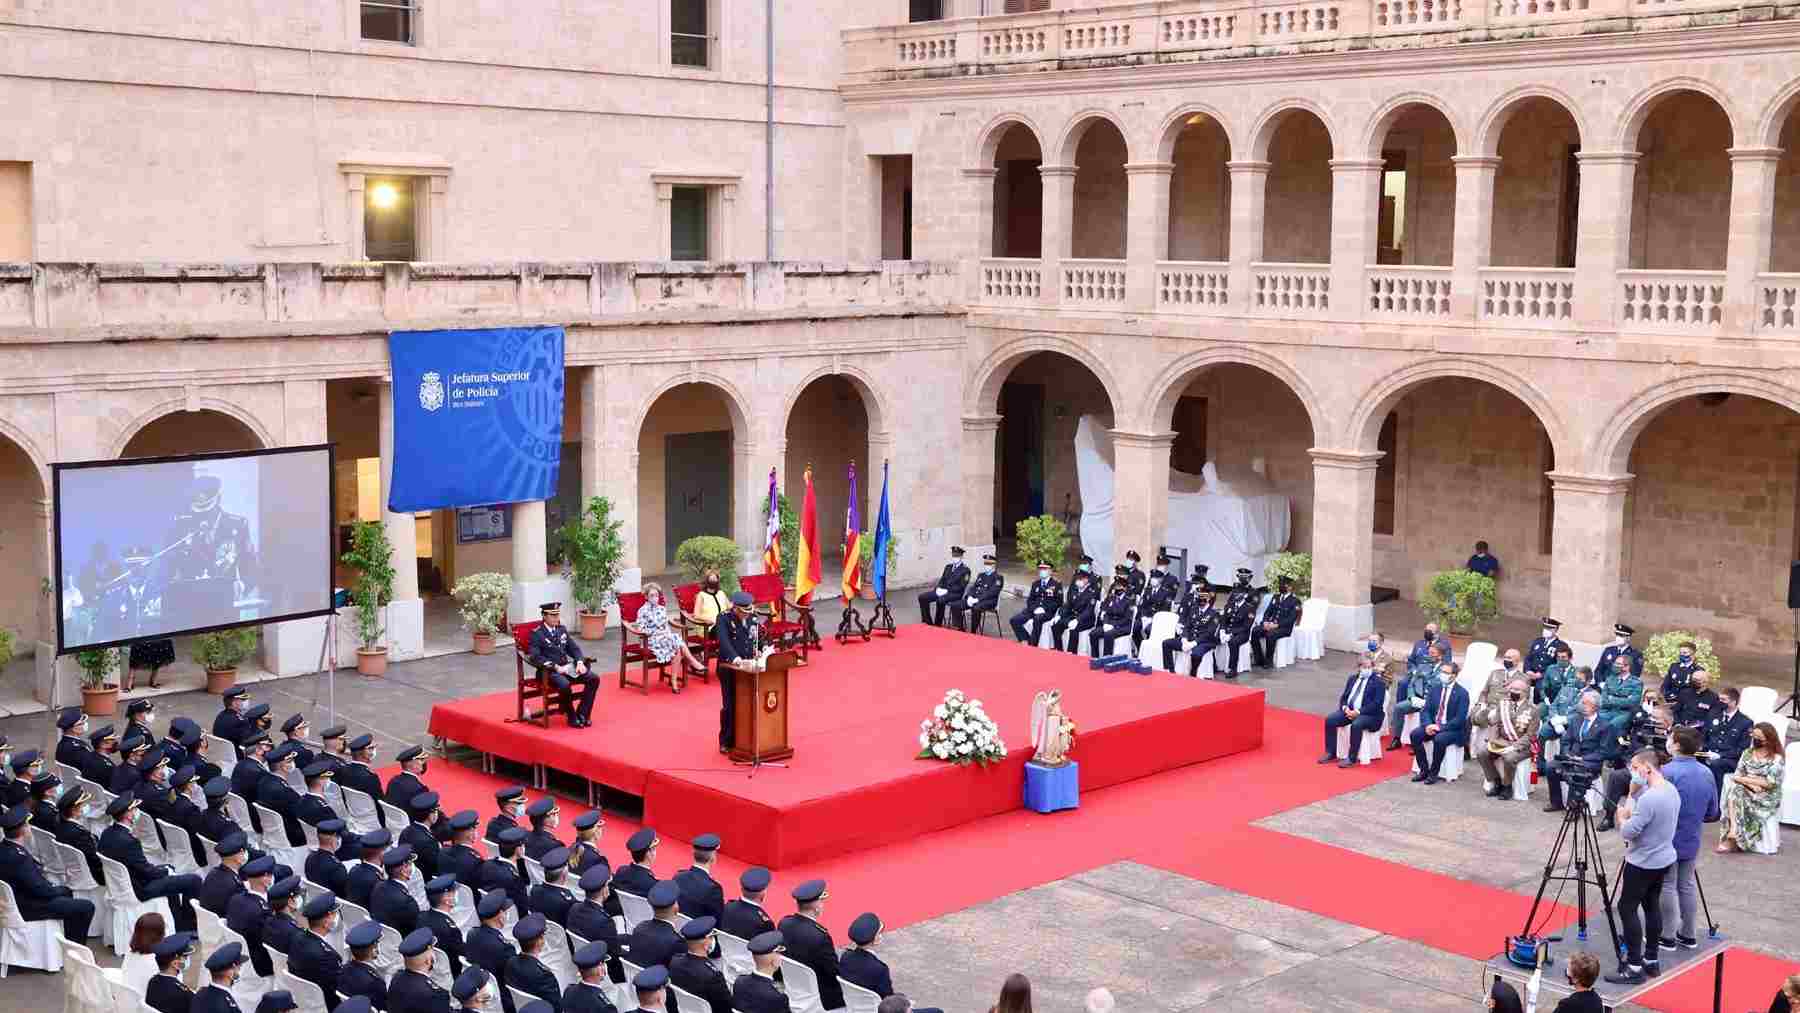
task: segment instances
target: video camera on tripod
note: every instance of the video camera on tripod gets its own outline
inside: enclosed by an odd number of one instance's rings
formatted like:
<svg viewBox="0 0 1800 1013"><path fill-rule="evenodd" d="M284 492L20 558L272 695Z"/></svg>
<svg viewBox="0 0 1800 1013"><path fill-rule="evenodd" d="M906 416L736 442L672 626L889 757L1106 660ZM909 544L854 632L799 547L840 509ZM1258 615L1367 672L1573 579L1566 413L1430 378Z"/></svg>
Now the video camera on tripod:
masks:
<svg viewBox="0 0 1800 1013"><path fill-rule="evenodd" d="M1564 782L1573 798L1580 798L1600 775L1603 766L1600 760L1588 760L1578 755L1566 754L1559 754L1550 764L1556 777Z"/></svg>

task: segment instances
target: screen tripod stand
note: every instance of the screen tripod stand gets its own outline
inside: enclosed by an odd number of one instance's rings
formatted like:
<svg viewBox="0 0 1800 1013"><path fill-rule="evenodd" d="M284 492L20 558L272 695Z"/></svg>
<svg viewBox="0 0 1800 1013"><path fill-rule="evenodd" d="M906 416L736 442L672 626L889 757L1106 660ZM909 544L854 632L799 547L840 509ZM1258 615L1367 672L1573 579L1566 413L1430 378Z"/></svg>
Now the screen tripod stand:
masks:
<svg viewBox="0 0 1800 1013"><path fill-rule="evenodd" d="M1610 899L1612 894L1607 881L1598 834L1584 797L1591 784L1591 778L1567 781L1571 798L1554 844L1544 866L1544 874L1518 940L1535 945L1537 938L1533 929L1548 886L1553 882L1575 883L1578 915L1577 940L1587 940L1589 927L1588 886L1595 887L1604 913L1614 953L1619 953L1619 933Z"/></svg>
<svg viewBox="0 0 1800 1013"><path fill-rule="evenodd" d="M1787 699L1777 706L1776 713L1785 711L1790 720L1800 722L1800 609L1794 609L1795 634L1794 639L1795 652L1793 684L1792 691Z"/></svg>

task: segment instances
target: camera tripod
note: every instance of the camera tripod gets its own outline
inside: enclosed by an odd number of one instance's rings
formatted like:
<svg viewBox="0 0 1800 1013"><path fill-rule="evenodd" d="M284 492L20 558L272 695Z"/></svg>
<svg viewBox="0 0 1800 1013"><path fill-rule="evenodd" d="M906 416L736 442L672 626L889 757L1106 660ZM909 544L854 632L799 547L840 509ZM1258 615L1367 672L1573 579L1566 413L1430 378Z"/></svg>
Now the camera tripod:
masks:
<svg viewBox="0 0 1800 1013"><path fill-rule="evenodd" d="M1543 877L1525 921L1521 934L1522 939L1534 939L1533 927L1547 889L1551 882L1575 883L1578 915L1577 939L1586 940L1588 936L1588 913L1587 886L1597 887L1614 953L1620 953L1619 934L1611 902L1612 894L1605 873L1599 838L1591 815L1585 802L1585 795L1592 782L1591 777L1580 780L1568 780L1568 788L1572 797L1545 865Z"/></svg>

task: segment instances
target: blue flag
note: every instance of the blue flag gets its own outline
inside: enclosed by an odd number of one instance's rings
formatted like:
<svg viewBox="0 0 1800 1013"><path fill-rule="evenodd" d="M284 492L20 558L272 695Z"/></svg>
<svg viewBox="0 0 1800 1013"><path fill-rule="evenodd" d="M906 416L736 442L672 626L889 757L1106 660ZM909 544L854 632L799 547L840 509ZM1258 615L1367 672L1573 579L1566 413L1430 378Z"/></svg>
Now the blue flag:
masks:
<svg viewBox="0 0 1800 1013"><path fill-rule="evenodd" d="M872 584L877 599L884 600L889 546L891 538L888 492L888 464L884 461L883 487L872 556Z"/></svg>

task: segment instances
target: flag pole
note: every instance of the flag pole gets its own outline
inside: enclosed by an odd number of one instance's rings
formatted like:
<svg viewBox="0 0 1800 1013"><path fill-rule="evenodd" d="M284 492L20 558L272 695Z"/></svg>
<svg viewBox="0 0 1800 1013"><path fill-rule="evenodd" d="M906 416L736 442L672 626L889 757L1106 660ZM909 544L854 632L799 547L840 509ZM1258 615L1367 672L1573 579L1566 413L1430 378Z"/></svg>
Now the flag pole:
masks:
<svg viewBox="0 0 1800 1013"><path fill-rule="evenodd" d="M871 631L864 623L856 606L855 600L864 576L860 571L861 541L862 534L859 515L855 463L852 459L848 465L849 492L845 520L843 571L840 584L844 599L844 608L835 637L840 646L859 635L865 643L870 639Z"/></svg>
<svg viewBox="0 0 1800 1013"><path fill-rule="evenodd" d="M871 630L882 632L892 638L896 635L896 624L888 604L886 594L887 570L891 538L888 490L889 461L884 457L882 490L871 565L871 580L877 602L869 625Z"/></svg>

